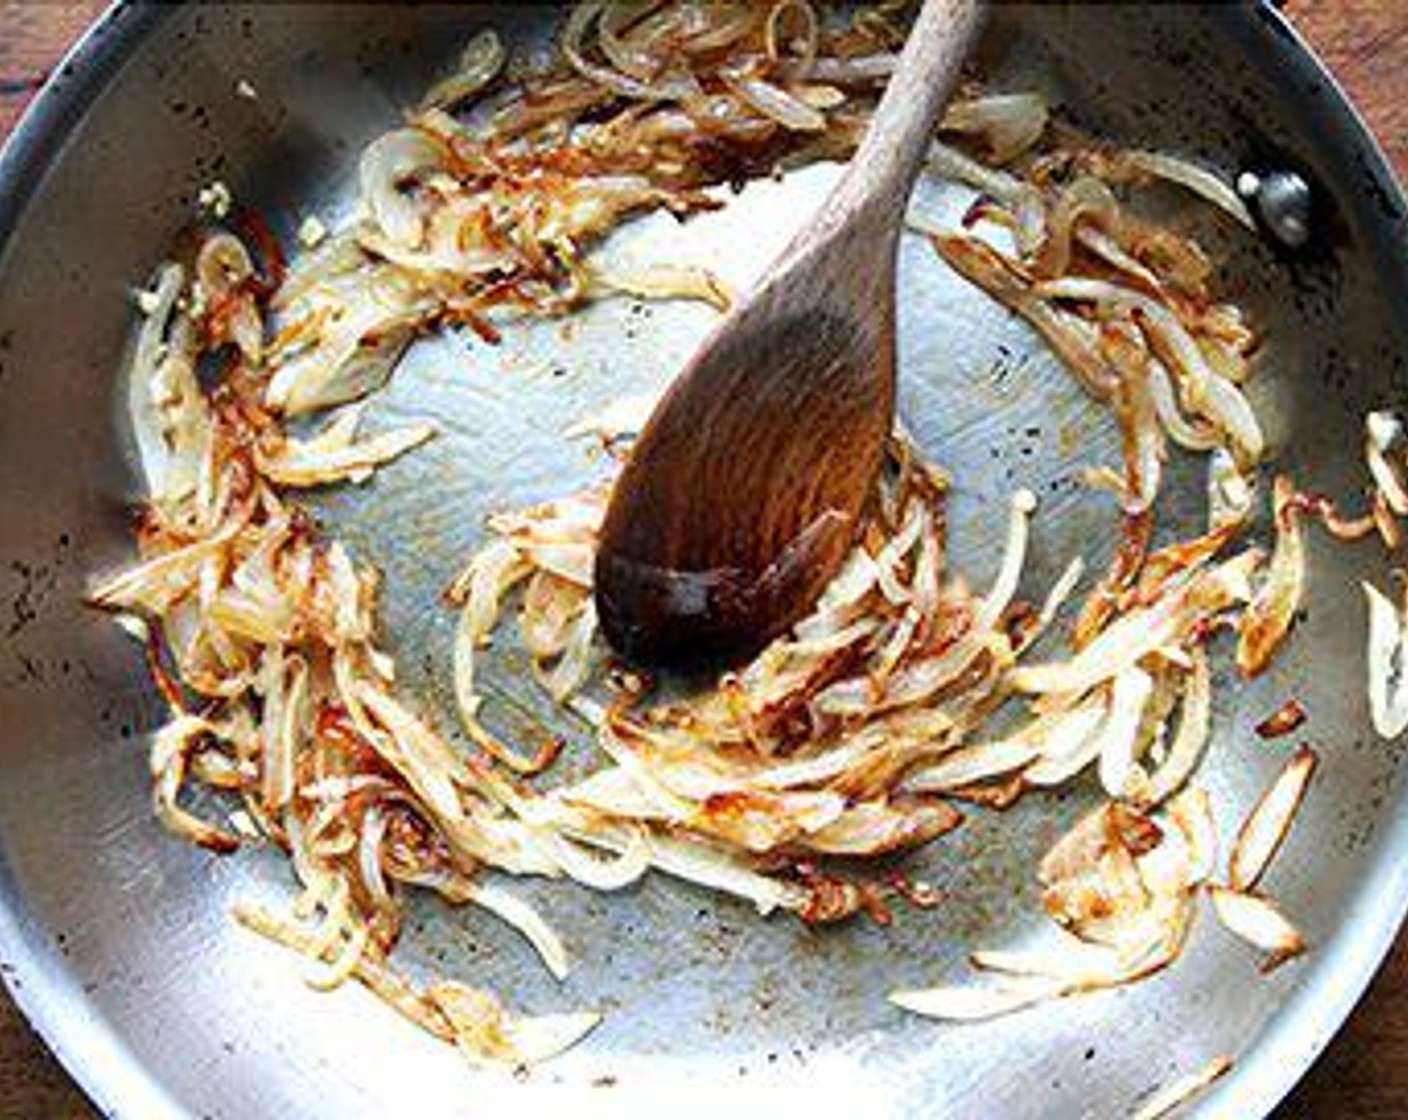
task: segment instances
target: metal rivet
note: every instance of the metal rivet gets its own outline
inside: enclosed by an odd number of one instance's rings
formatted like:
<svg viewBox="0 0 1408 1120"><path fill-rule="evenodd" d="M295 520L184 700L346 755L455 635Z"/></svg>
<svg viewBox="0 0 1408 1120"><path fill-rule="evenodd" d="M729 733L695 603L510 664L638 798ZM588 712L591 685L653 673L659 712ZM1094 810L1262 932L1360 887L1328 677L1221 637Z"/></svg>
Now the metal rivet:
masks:
<svg viewBox="0 0 1408 1120"><path fill-rule="evenodd" d="M1275 171L1262 176L1256 187L1255 200L1259 214L1271 234L1288 248L1299 248L1306 244L1310 236L1311 190L1305 180L1295 172Z"/></svg>

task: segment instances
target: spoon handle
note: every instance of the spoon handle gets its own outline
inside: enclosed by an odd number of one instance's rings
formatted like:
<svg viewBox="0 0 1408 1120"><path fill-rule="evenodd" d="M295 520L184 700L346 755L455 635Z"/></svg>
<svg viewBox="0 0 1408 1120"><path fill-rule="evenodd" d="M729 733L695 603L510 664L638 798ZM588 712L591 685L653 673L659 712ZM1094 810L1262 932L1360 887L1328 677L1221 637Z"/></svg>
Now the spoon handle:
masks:
<svg viewBox="0 0 1408 1120"><path fill-rule="evenodd" d="M905 200L934 134L940 112L957 79L964 58L975 39L982 9L977 0L926 0L914 22L900 58L871 121L868 130L833 198L832 213L841 216L860 208L874 206L872 213L888 214Z"/></svg>

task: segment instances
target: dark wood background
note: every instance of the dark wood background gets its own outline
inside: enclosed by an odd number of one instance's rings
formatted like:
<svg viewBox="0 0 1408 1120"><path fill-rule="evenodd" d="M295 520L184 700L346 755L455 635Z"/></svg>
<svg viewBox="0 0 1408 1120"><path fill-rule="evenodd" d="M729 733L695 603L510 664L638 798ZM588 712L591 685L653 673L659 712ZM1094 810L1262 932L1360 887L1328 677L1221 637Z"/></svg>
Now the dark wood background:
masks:
<svg viewBox="0 0 1408 1120"><path fill-rule="evenodd" d="M1277 1113L1279 1120L1384 1120L1408 1117L1408 934L1404 935L1357 1011L1303 1083ZM1408 181L1408 0L1290 0L1284 8L1329 65L1369 121L1402 178ZM49 69L104 4L94 0L59 2L0 0L0 140L6 135ZM0 1118L50 1118L54 1120L91 1120L95 1112L28 1027L0 989Z"/></svg>

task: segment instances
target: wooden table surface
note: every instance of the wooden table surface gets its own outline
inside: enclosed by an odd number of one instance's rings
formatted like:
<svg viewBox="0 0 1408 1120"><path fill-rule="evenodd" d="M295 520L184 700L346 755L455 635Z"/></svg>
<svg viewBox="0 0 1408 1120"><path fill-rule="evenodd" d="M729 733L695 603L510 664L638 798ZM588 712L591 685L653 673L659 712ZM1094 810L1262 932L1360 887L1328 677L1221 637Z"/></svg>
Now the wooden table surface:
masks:
<svg viewBox="0 0 1408 1120"><path fill-rule="evenodd" d="M1303 1082L1277 1113L1278 1120L1387 1120L1408 1117L1408 933L1404 934L1354 1015ZM1289 0L1284 8L1336 74L1375 131L1402 179L1408 182L1408 3L1403 0ZM105 4L99 0L69 2L0 0L0 140L6 135L37 86L61 54ZM96 1113L29 1029L0 988L0 1119L90 1120Z"/></svg>

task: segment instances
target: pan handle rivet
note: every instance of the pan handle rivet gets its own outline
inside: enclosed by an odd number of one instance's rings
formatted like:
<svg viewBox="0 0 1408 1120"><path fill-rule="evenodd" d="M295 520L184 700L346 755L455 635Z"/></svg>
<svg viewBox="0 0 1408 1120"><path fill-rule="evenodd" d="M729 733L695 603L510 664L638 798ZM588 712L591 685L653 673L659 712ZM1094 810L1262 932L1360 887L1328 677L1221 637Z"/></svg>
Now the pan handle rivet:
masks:
<svg viewBox="0 0 1408 1120"><path fill-rule="evenodd" d="M1289 171L1274 171L1260 176L1247 171L1238 177L1237 188L1239 193L1252 199L1263 223L1272 236L1288 248L1301 248L1309 239L1312 196L1310 187L1300 175Z"/></svg>

